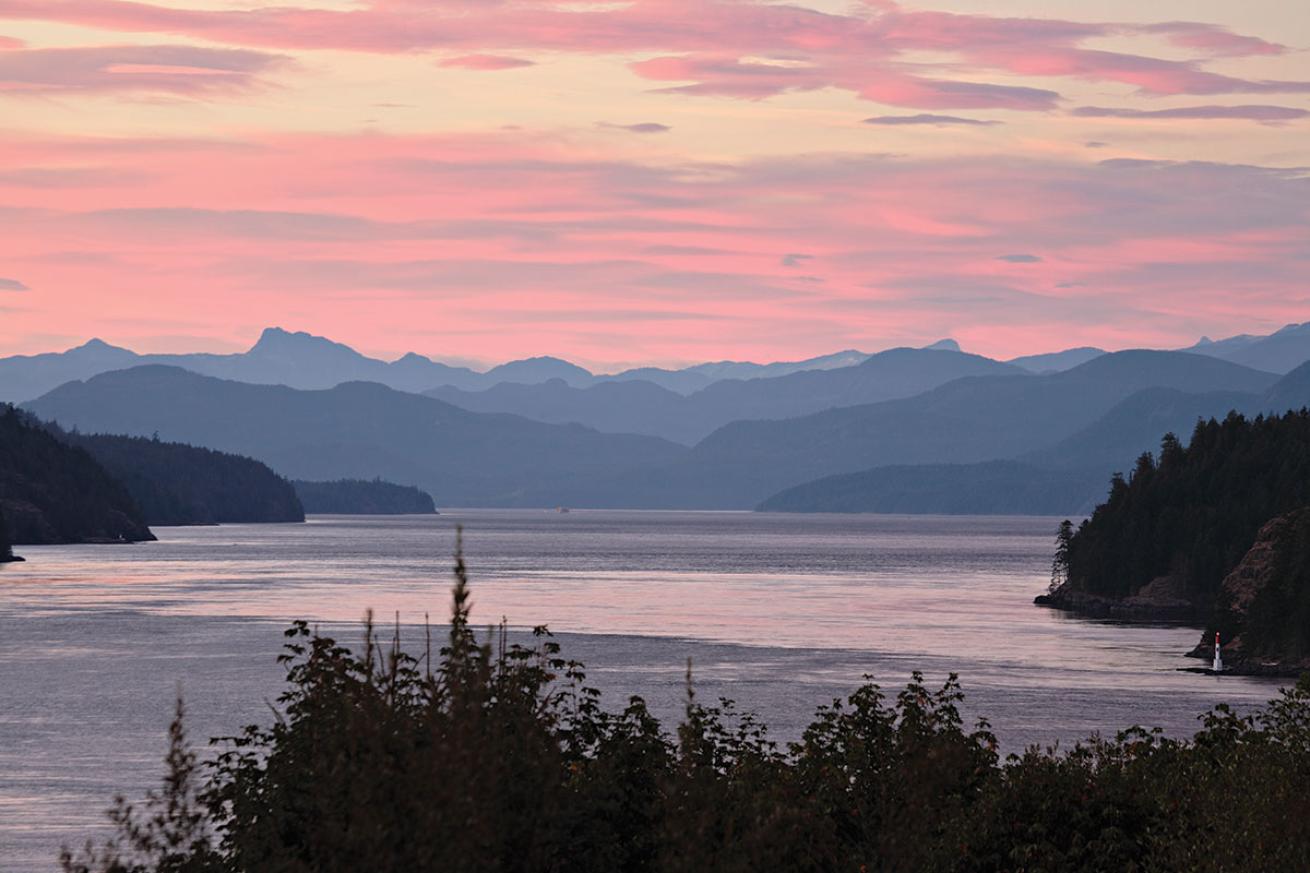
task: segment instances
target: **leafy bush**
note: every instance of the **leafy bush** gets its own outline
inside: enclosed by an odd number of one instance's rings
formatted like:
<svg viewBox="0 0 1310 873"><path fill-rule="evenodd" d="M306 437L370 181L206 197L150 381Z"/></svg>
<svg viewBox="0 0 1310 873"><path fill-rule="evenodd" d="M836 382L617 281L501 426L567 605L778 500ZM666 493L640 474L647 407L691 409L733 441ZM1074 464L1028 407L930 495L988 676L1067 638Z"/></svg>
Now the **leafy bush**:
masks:
<svg viewBox="0 0 1310 873"><path fill-rule="evenodd" d="M470 626L468 575L457 557L451 626L443 646L413 656L369 627L362 652L354 652L298 622L286 634L287 688L272 724L245 728L202 770L185 744L180 706L171 734L166 783L139 811L120 799L111 814L118 834L106 844L62 857L67 873L329 873L441 871L1124 871L1310 870L1310 678L1250 717L1218 707L1192 741L1176 741L1138 727L1061 752L1034 748L1000 762L987 723L966 730L957 707L963 695L954 676L940 689L929 689L918 674L893 700L872 683L820 710L799 741L781 749L752 715L738 713L729 701L701 704L689 684L685 719L670 737L636 696L620 711L605 710L579 664L566 659L543 627L530 646L508 645L504 629L479 642Z"/></svg>

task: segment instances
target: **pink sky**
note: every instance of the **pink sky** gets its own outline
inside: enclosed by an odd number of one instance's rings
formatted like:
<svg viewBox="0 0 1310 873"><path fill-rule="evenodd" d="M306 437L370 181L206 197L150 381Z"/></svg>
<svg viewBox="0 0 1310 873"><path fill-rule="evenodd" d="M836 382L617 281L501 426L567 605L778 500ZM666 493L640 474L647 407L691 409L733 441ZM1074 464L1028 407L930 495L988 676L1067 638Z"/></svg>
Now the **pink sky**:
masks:
<svg viewBox="0 0 1310 873"><path fill-rule="evenodd" d="M325 334L374 354L497 360L552 353L594 366L695 361L710 358L795 359L851 347L868 350L953 336L971 350L1002 357L1072 346L1185 346L1202 334L1264 332L1310 316L1310 6L1277 0L1158 2L1034 0L785 4L752 0L636 0L604 4L475 0L0 0L0 355L54 350L97 336L147 352L246 348L267 324Z"/></svg>

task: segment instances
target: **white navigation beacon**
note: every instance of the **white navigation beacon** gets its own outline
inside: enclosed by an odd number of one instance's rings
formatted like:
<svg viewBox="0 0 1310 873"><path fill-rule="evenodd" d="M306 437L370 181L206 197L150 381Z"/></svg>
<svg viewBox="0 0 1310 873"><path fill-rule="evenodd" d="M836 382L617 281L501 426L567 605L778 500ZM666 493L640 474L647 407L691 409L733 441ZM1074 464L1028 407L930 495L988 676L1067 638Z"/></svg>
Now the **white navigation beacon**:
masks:
<svg viewBox="0 0 1310 873"><path fill-rule="evenodd" d="M1212 668L1214 672L1223 672L1223 664L1221 652L1220 635L1216 630L1215 639L1213 664Z"/></svg>

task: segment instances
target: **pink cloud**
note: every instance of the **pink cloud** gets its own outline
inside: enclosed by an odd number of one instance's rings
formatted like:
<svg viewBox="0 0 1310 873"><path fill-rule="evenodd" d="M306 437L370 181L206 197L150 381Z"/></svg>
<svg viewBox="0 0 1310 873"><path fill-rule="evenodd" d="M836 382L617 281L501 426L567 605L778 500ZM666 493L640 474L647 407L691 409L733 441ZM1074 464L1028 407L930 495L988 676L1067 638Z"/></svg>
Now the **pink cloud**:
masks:
<svg viewBox="0 0 1310 873"><path fill-rule="evenodd" d="M264 137L246 144L6 138L0 141L0 218L6 225L6 264L40 293L0 325L0 344L51 331L114 335L109 319L210 323L220 338L239 343L263 321L287 321L375 348L500 358L526 353L564 352L597 360L797 355L903 339L907 324L930 335L958 334L996 355L1047 345L1052 328L1072 343L1165 342L1227 327L1237 318L1298 320L1304 264L1309 256L1310 190L1301 173L1251 167L1135 161L1081 162L994 157L926 159L831 155L701 164L647 164L550 140L510 136L303 136ZM93 160L98 174L135 174L126 188L29 184ZM550 319L504 319L497 313L541 311ZM396 341L428 329L427 341ZM651 313L625 320L614 313Z"/></svg>
<svg viewBox="0 0 1310 873"><path fill-rule="evenodd" d="M873 100L917 108L994 108L1050 110L1059 100L1051 90L973 81L989 73L1122 82L1152 94L1302 93L1310 89L1308 82L1243 79L1207 71L1198 59L1184 61L1090 49L1083 45L1091 39L1124 35L1154 37L1213 57L1275 55L1285 50L1275 43L1203 23L1115 24L908 10L886 1L837 14L760 0L637 0L624 4L425 2L378 0L345 11L285 5L230 9L180 9L130 0L0 0L0 18L54 21L133 32L178 34L243 46L284 50L330 48L370 52L465 51L442 63L478 70L505 69L528 62L500 53L536 50L591 54L656 54L631 65L635 73L650 80L681 83L670 87L684 93L759 99L788 91L837 87ZM934 64L907 64L909 52L949 52L955 59ZM966 82L957 77L963 68L975 74Z"/></svg>
<svg viewBox="0 0 1310 873"><path fill-rule="evenodd" d="M437 64L442 67L449 67L483 71L495 71L533 66L534 62L529 60L506 56L479 54L470 54L444 59Z"/></svg>
<svg viewBox="0 0 1310 873"><path fill-rule="evenodd" d="M0 51L18 49L25 47L25 42L15 38L0 35Z"/></svg>
<svg viewBox="0 0 1310 873"><path fill-rule="evenodd" d="M158 45L14 50L0 54L0 91L15 92L121 91L126 92L163 92L186 95L247 89L255 84L259 75L284 63L284 57L249 50L215 49L178 45Z"/></svg>
<svg viewBox="0 0 1310 873"><path fill-rule="evenodd" d="M1192 22L1166 22L1145 27L1145 32L1165 35L1171 43L1187 48L1200 49L1217 56L1248 56L1281 54L1287 51L1285 46L1255 37L1236 34L1225 28Z"/></svg>

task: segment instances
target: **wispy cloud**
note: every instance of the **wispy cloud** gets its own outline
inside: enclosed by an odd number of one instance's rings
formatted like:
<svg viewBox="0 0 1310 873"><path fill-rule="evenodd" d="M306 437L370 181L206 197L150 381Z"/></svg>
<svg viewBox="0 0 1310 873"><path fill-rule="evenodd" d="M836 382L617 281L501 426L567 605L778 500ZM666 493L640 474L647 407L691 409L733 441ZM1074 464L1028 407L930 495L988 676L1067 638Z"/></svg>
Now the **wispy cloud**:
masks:
<svg viewBox="0 0 1310 873"><path fill-rule="evenodd" d="M0 91L11 94L57 92L163 92L181 95L191 95L248 89L256 83L260 75L286 63L288 59L283 56L242 49L216 49L182 45L156 45L152 46L108 46L77 48L22 49L0 52Z"/></svg>
<svg viewBox="0 0 1310 873"><path fill-rule="evenodd" d="M1151 110L1089 106L1078 107L1070 113L1078 117L1093 118L1205 120L1246 120L1264 123L1281 123L1310 117L1310 111L1293 107L1270 105L1202 105Z"/></svg>
<svg viewBox="0 0 1310 873"><path fill-rule="evenodd" d="M25 291L30 290L28 286L22 282L15 279L0 277L0 291Z"/></svg>
<svg viewBox="0 0 1310 873"><path fill-rule="evenodd" d="M458 68L481 71L495 71L530 67L535 65L535 61L509 56L481 54L469 54L444 59L438 62L438 66L450 68Z"/></svg>
<svg viewBox="0 0 1310 873"><path fill-rule="evenodd" d="M598 126L603 128L619 130L637 134L652 134L668 132L672 129L670 125L654 122L646 122L627 124L622 124L607 122L599 122Z"/></svg>
<svg viewBox="0 0 1310 873"><path fill-rule="evenodd" d="M982 120L956 116L926 113L912 115L890 116L877 116L864 119L863 123L873 125L895 126L920 125L943 126L992 126L1002 124L994 120Z"/></svg>

